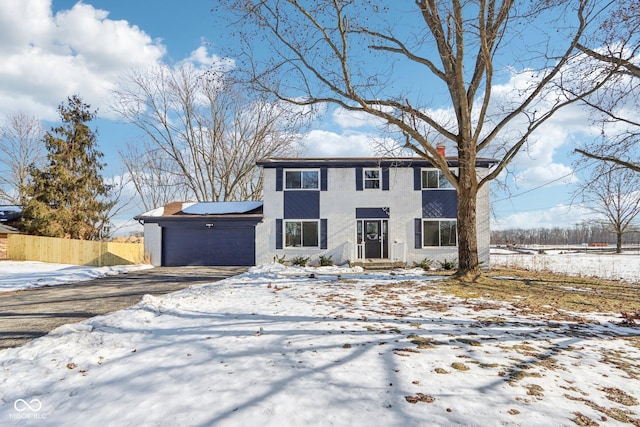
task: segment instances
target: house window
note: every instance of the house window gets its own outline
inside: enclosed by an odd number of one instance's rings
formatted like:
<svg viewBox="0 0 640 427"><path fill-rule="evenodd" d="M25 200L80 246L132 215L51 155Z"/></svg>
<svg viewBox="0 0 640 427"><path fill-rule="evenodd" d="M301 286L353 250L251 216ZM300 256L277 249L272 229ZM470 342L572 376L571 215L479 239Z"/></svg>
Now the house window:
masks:
<svg viewBox="0 0 640 427"><path fill-rule="evenodd" d="M380 184L380 169L363 169L364 177L364 189L380 189L381 185Z"/></svg>
<svg viewBox="0 0 640 427"><path fill-rule="evenodd" d="M423 236L423 246L427 247L430 246L457 246L457 226L455 220L425 220L423 223L422 238Z"/></svg>
<svg viewBox="0 0 640 427"><path fill-rule="evenodd" d="M315 170L289 170L285 172L285 187L287 190L304 189L302 190L312 189L316 190L319 189L319 171Z"/></svg>
<svg viewBox="0 0 640 427"><path fill-rule="evenodd" d="M451 183L445 178L443 173L439 170L422 170L422 189L452 189L453 187Z"/></svg>
<svg viewBox="0 0 640 427"><path fill-rule="evenodd" d="M319 247L319 230L318 221L285 221L285 247Z"/></svg>

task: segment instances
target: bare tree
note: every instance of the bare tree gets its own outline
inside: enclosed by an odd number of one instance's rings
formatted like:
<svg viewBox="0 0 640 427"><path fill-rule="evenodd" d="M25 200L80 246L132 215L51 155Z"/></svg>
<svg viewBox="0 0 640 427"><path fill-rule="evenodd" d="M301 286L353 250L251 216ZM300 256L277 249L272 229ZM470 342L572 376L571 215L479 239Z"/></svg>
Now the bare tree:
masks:
<svg viewBox="0 0 640 427"><path fill-rule="evenodd" d="M115 109L123 119L141 129L147 142L140 148L144 152L122 153L123 159L146 207L163 203L176 196L190 197L200 201L256 200L261 197L261 182L255 162L266 157L290 155L295 151L303 121L302 108L294 109L280 102L271 103L263 93L253 97L225 79L222 74L202 71L188 64L183 64L173 68L164 65L151 70L134 70L125 77L115 92L118 102Z"/></svg>
<svg viewBox="0 0 640 427"><path fill-rule="evenodd" d="M185 179L177 168L175 162L170 158L160 149L148 142L144 142L140 144L129 144L126 149L120 152L120 156L125 166L129 178L145 210L150 210L176 200L188 200L194 197L187 184Z"/></svg>
<svg viewBox="0 0 640 427"><path fill-rule="evenodd" d="M629 144L631 149L635 151L634 145L638 144L637 137L630 138L625 138L623 143L616 144L616 146L607 145L603 145L590 148L588 152L586 149L575 149L576 152L588 158L616 164L619 166L625 167L636 172L640 172L640 162L632 160L626 160L620 157L624 153L620 146ZM607 151L614 152L611 154L606 154ZM598 154L599 152L603 154Z"/></svg>
<svg viewBox="0 0 640 427"><path fill-rule="evenodd" d="M637 145L640 140L640 121L637 117L637 112L640 107L640 0L616 0L614 8L602 23L599 30L583 43L578 45L578 49L596 62L607 65L614 65L617 69L615 77L598 93L585 98L584 101L592 110L593 121L602 127L602 138L575 151L584 156L622 166L640 173L640 152Z"/></svg>
<svg viewBox="0 0 640 427"><path fill-rule="evenodd" d="M6 120L0 127L0 199L10 204L21 205L25 202L25 193L24 189L28 178L30 165L40 166L45 157L46 152L43 140L44 130L39 119L34 116L21 112L17 112L8 116Z"/></svg>
<svg viewBox="0 0 640 427"><path fill-rule="evenodd" d="M609 3L593 0L518 2L511 0L444 1L418 0L412 3L365 0L326 0L308 1L286 0L223 0L223 7L234 16L233 31L241 42L242 52L237 52L239 67L247 72L247 78L259 89L294 104L304 106L332 103L348 110L362 112L380 118L404 137L404 147L441 169L458 193L458 276L474 278L480 273L476 227L476 200L479 190L500 174L542 125L564 107L596 91L608 81L618 64L607 64L589 74L589 78L572 78L581 73L578 46L591 27L596 28ZM480 177L475 162L482 155L498 156L498 165L486 175ZM450 162L436 150L436 144L443 141L457 150L457 162ZM517 83L514 90L506 95L496 87L510 78ZM436 94L446 97L444 104L434 104ZM561 84L569 77L573 85L565 87ZM439 109L448 109L449 115L443 115ZM416 88L416 77L423 83ZM546 34L539 28L550 28Z"/></svg>
<svg viewBox="0 0 640 427"><path fill-rule="evenodd" d="M629 230L635 219L640 213L640 175L636 172L620 166L609 168L605 163L594 169L591 179L586 181L581 187L581 193L585 201L593 205L594 211L604 217L609 228L616 236L616 252L621 254L622 250L623 235Z"/></svg>

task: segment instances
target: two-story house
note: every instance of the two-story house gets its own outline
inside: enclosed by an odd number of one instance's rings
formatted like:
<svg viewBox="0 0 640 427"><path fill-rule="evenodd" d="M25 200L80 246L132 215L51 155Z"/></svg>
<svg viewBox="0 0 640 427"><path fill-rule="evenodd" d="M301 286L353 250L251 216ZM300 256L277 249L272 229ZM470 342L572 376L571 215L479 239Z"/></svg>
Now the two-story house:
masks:
<svg viewBox="0 0 640 427"><path fill-rule="evenodd" d="M277 258L292 259L298 257L309 258L309 263L318 264L320 256L330 257L334 264L379 260L410 264L424 260L453 260L457 258L457 193L441 172L422 158L316 158L271 158L257 163L263 170L264 188L262 202L174 203L136 217L145 226L145 249L153 265L253 265L273 262ZM485 186L478 195L477 208L479 259L487 266L489 261L489 189ZM485 175L496 161L489 159L479 159L476 165L480 175ZM457 160L450 157L449 165L456 168Z"/></svg>
<svg viewBox="0 0 640 427"><path fill-rule="evenodd" d="M439 260L457 258L457 193L441 172L425 160L414 158L377 159L369 158L294 159L275 158L258 162L264 173L263 220L256 227L256 263L273 262L274 256L290 258L301 256L316 264L320 255L331 256L333 263L340 264L348 261L385 260L410 264L424 259ZM478 196L477 226L480 262L489 263L489 190L485 187ZM486 173L495 162L489 158L477 161L478 169ZM457 160L449 160L450 166L455 168Z"/></svg>

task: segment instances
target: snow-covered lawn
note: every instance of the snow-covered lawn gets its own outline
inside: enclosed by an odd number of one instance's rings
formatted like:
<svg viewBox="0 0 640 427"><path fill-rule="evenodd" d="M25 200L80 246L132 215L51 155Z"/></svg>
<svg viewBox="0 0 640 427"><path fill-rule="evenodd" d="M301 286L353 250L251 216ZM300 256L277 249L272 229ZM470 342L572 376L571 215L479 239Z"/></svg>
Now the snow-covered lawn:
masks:
<svg viewBox="0 0 640 427"><path fill-rule="evenodd" d="M150 265L133 265L106 267L95 267L37 262L7 261L0 261L0 292L5 292L43 286L51 286L75 282L88 280L109 275L113 275L141 269L152 268Z"/></svg>
<svg viewBox="0 0 640 427"><path fill-rule="evenodd" d="M548 251L542 254L534 252L520 253L503 249L492 249L490 261L492 269L501 267L526 269L534 271L546 271L584 277L594 277L636 283L640 282L640 255L636 251L619 254L610 254L584 253L573 251Z"/></svg>
<svg viewBox="0 0 640 427"><path fill-rule="evenodd" d="M640 424L640 329L620 325L616 314L575 315L570 313L534 314L507 304L479 299L463 300L440 292L432 279L415 270L391 273L366 274L358 270L296 269L275 264L253 268L248 273L209 285L196 286L163 297L146 297L135 307L60 328L24 346L0 352L0 425L237 426L439 426L462 425L487 426L539 426L586 425L588 419L606 426Z"/></svg>

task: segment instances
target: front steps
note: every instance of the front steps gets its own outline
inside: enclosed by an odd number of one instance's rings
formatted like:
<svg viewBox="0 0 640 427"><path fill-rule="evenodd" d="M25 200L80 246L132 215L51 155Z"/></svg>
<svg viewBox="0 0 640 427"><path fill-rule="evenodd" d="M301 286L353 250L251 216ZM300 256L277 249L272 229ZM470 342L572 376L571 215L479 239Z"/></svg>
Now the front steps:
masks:
<svg viewBox="0 0 640 427"><path fill-rule="evenodd" d="M366 270L389 270L399 268L406 268L406 263L399 261L393 261L389 259L366 259L352 262L350 264L351 267L355 267L359 266Z"/></svg>

